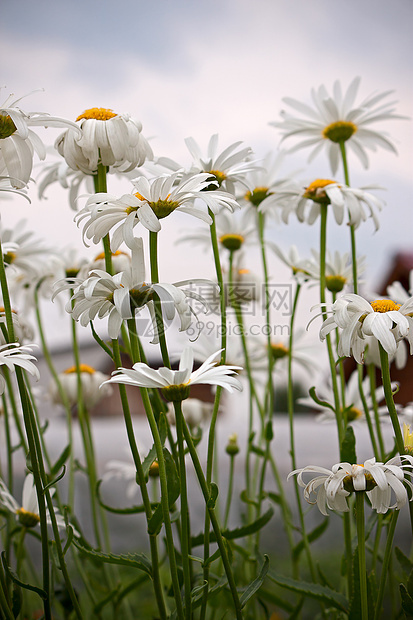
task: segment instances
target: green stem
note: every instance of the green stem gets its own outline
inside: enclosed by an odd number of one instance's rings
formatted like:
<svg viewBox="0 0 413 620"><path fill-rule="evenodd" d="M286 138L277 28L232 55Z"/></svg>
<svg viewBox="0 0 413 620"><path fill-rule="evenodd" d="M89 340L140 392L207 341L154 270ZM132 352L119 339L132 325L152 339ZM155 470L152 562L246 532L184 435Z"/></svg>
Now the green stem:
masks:
<svg viewBox="0 0 413 620"><path fill-rule="evenodd" d="M355 294L358 294L358 282L357 265L356 242L355 233L355 229L354 225L350 225L351 245L352 264L353 282L353 290ZM342 140L339 144L342 159L344 176L346 185L350 187L350 181L345 142Z"/></svg>
<svg viewBox="0 0 413 620"><path fill-rule="evenodd" d="M166 341L162 312L162 306L159 298L156 294L154 297L154 309L155 313L157 330L158 334L160 347L164 366L170 368L171 366ZM149 231L150 251L150 257L151 279L152 284L159 283L158 258L158 232Z"/></svg>
<svg viewBox="0 0 413 620"><path fill-rule="evenodd" d="M362 620L368 620L368 609L367 586L366 564L365 549L365 535L364 512L364 507L365 495L364 491L355 491L356 499L356 504L355 506L356 514L357 536L358 544L359 581L360 585L361 609L361 616Z"/></svg>
<svg viewBox="0 0 413 620"><path fill-rule="evenodd" d="M235 455L231 454L230 457L230 465L229 474L228 487L226 501L225 513L223 525L224 530L227 528L228 524L229 517L231 505L232 496L233 492L234 472Z"/></svg>
<svg viewBox="0 0 413 620"><path fill-rule="evenodd" d="M325 313L326 297L326 256L327 246L326 242L327 238L327 216L328 204L321 204L320 233L320 303L322 307L324 321L328 317ZM335 361L333 349L330 334L326 334L326 339L330 369L334 398L335 411L338 434L339 445L340 451L345 430L343 424L339 393L337 381L337 377Z"/></svg>
<svg viewBox="0 0 413 620"><path fill-rule="evenodd" d="M226 295L221 264L220 259L216 227L215 216L213 212L209 208L209 214L212 220L210 228L210 236L213 252L216 275L220 293L221 333L221 346L222 350L220 363L224 365L226 358L227 332ZM209 489L212 479L214 456L215 432L216 424L222 391L222 389L219 385L216 390L208 437L206 480ZM200 620L205 620L209 586L209 564L204 566L203 571L203 579L206 584L202 601L200 613ZM205 515L204 538L204 561L209 557L209 532L210 516L207 509Z"/></svg>
<svg viewBox="0 0 413 620"><path fill-rule="evenodd" d="M95 192L98 193L107 193L107 167L102 165L101 163L98 163L97 174L93 176ZM102 240L104 249L105 259L105 269L109 274L113 274L112 255L110 245L110 238L108 234L104 236Z"/></svg>
<svg viewBox="0 0 413 620"><path fill-rule="evenodd" d="M129 443L137 473L137 479L141 491L147 522L151 518L152 514L151 504L141 460L135 437L128 399L125 385L119 383L119 389L127 434ZM154 590L160 616L162 620L166 620L167 616L159 568L159 559L157 541L156 535L149 534L153 575L153 582ZM132 329L130 336L132 359L133 363L140 361L139 346L137 346L135 330L135 323L132 318ZM112 340L115 367L119 368L122 365L119 344L117 340Z"/></svg>
<svg viewBox="0 0 413 620"><path fill-rule="evenodd" d="M240 602L233 574L226 547L224 543L219 524L213 507L210 502L210 495L209 486L205 477L190 433L184 418L183 421L183 432L196 473L206 505L210 519L217 541L218 546L220 550L221 556L233 600L237 620L242 620L242 614Z"/></svg>
<svg viewBox="0 0 413 620"><path fill-rule="evenodd" d="M375 609L374 620L379 620L380 617L385 588L391 557L393 546L393 541L398 517L400 513L398 510L394 510L389 525L385 550L382 566L379 588L376 598L376 605Z"/></svg>
<svg viewBox="0 0 413 620"><path fill-rule="evenodd" d="M385 456L385 449L384 442L381 430L381 426L376 395L376 369L374 364L369 364L367 367L370 385L370 393L373 405L375 421L376 429L380 450L381 460L384 460Z"/></svg>
<svg viewBox="0 0 413 620"><path fill-rule="evenodd" d="M49 559L48 536L46 514L45 499L43 493L43 483L41 475L40 464L42 457L41 452L36 450L35 436L37 430L34 426L34 422L27 396L25 387L23 371L20 367L16 366L16 377L18 383L23 412L23 417L29 449L38 500L41 532L43 588L46 594L44 601L44 610L45 620L51 620L50 591L50 576ZM6 319L6 323L9 342L14 343L15 339L13 320L2 248L0 239L0 282L3 299L3 303Z"/></svg>
<svg viewBox="0 0 413 620"><path fill-rule="evenodd" d="M191 604L191 568L189 556L190 550L189 510L188 505L187 486L185 460L184 438L183 433L183 419L182 405L181 401L174 401L173 403L175 412L176 426L179 460L180 484L180 501L181 523L181 550L184 581L185 605L185 616L187 620L190 620L192 615Z"/></svg>
<svg viewBox="0 0 413 620"><path fill-rule="evenodd" d="M360 397L362 402L365 415L368 427L374 455L377 461L380 461L379 453L375 436L374 429L371 418L370 413L364 393L363 384L363 366L358 364L358 385Z"/></svg>
<svg viewBox="0 0 413 620"><path fill-rule="evenodd" d="M388 355L379 341L382 381L384 390L386 403L394 430L397 449L400 455L405 454L404 443L399 421L392 393L390 372Z"/></svg>

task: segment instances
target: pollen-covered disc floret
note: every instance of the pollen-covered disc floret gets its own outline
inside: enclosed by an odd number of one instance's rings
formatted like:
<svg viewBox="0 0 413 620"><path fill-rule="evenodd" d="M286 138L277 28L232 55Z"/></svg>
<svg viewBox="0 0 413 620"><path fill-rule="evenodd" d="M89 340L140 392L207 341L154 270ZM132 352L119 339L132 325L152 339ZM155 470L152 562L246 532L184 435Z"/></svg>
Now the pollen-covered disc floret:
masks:
<svg viewBox="0 0 413 620"><path fill-rule="evenodd" d="M328 516L327 508L341 512L349 512L347 497L353 492L365 492L369 498L373 510L383 514L390 509L400 509L408 500L407 486L413 489L413 485L407 477L412 475L413 457L406 455L392 459L386 463L376 462L375 458L369 459L362 464L352 464L344 462L333 465L331 470L317 466L309 466L292 471L287 478L297 474L297 483L304 488L304 498L309 503L317 505L321 513ZM303 474L321 474L306 483L303 479ZM392 492L396 501L392 504ZM316 496L312 500L312 494Z"/></svg>
<svg viewBox="0 0 413 620"><path fill-rule="evenodd" d="M370 303L359 295L349 293L342 296L332 305L327 307L327 313L332 314L324 322L320 331L321 341L329 333L337 327L341 329L338 351L339 356L349 356L353 355L358 363L363 363L363 353L369 341L365 338L372 335L390 356L395 356L400 339L406 338L410 345L410 352L413 353L413 297L409 298L406 302L401 305L397 304L391 300L376 300Z"/></svg>
<svg viewBox="0 0 413 620"><path fill-rule="evenodd" d="M146 159L153 159L152 149L142 134L142 124L126 114L118 114L111 109L103 108L91 108L79 115L76 120L81 132L70 129L59 136L56 141L55 146L70 168L88 175L97 173L98 164L116 169L121 172L127 172L144 163Z"/></svg>
<svg viewBox="0 0 413 620"><path fill-rule="evenodd" d="M370 216L377 231L379 224L376 212L382 209L383 203L367 189L382 189L378 186L365 188L352 188L329 179L317 179L306 185L292 184L280 189L274 197L274 203L279 206L283 221L287 224L290 213L295 213L299 221L313 224L320 215L322 206L328 206L328 210L332 210L336 223L341 224L345 221L356 228Z"/></svg>
<svg viewBox="0 0 413 620"><path fill-rule="evenodd" d="M282 121L269 123L282 131L283 139L293 137L299 140L290 152L305 148L312 148L309 158L310 161L322 150L326 149L333 175L337 172L340 156L340 144L345 144L367 169L369 162L366 150L375 151L378 146L396 154L396 149L385 132L378 132L372 129L374 123L388 120L404 118L394 113L394 101L385 101L393 91L372 94L360 102L356 101L361 78L356 77L343 94L340 82L336 81L333 86L333 92L331 96L324 85L311 91L313 106L289 97L283 101L299 115L283 110L281 113Z"/></svg>
<svg viewBox="0 0 413 620"><path fill-rule="evenodd" d="M240 383L234 376L237 370L241 370L240 366L233 366L218 364L221 351L216 352L205 360L197 370L193 371L194 359L193 350L189 347L184 349L179 364L178 371L163 367L156 370L143 363L137 363L133 365L132 369L120 368L113 373L112 378L105 383L119 383L133 386L149 388L158 388L169 401L180 400L188 397L190 385L205 384L220 386L230 392L243 389Z"/></svg>

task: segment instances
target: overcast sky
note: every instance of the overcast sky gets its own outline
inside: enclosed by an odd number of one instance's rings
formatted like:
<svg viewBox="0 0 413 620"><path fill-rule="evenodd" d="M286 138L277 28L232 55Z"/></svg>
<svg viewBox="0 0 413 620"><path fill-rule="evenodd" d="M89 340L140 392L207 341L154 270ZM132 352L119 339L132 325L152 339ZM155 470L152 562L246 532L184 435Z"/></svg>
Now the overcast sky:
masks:
<svg viewBox="0 0 413 620"><path fill-rule="evenodd" d="M359 94L363 98L373 91L395 89L399 114L413 117L412 47L413 7L411 0L232 0L161 0L104 2L87 0L3 0L0 30L2 54L2 84L18 96L41 87L46 92L34 94L22 102L23 109L41 111L73 119L87 107L106 107L129 113L142 121L145 136L151 137L155 155L165 155L189 164L184 138L192 134L204 147L212 133L219 133L222 148L239 139L251 146L259 157L279 145L279 133L267 123L278 119L284 95L309 102L310 89L324 83L330 90L336 78L346 87L357 74L363 77ZM374 235L370 221L360 229L358 251L367 253L372 286L378 285L393 251L411 250L413 197L411 121L391 121L382 126L394 138L400 156L381 151L371 155L371 168L365 172L357 161L349 160L353 186L375 183L384 186L387 205L381 219L381 229ZM55 187L48 192L49 200L39 203L33 195L32 206L19 199L2 203L2 222L7 228L24 216L39 234L61 246L71 243L82 245L63 191ZM285 248L295 242L305 252L317 245L318 234L315 227L309 235L307 226L297 224L272 230L271 237ZM307 152L298 152L286 165L286 170L306 167L305 178L332 178L324 154L306 169ZM183 216L164 227L172 233L163 237L165 252L174 252L180 278L199 274L189 273L187 255L180 259L173 245L174 227L188 228L193 223ZM346 229L334 227L330 239L335 248L347 249ZM59 130L48 130L45 137L52 144ZM170 261L165 261L164 277L171 280ZM122 191L130 191L126 183Z"/></svg>

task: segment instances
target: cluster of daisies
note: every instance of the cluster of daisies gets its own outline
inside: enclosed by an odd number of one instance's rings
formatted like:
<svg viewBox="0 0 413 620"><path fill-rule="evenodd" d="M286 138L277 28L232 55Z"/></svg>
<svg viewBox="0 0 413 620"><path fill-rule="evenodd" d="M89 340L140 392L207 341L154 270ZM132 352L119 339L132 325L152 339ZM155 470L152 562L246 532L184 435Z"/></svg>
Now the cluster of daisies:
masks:
<svg viewBox="0 0 413 620"><path fill-rule="evenodd" d="M244 289L243 301L254 300L255 279L243 263L245 249L257 240L257 216L264 215L286 224L293 213L301 223L314 224L327 204L338 226L345 223L356 229L370 218L376 230L379 226L378 215L384 203L373 193L379 186L355 188L326 177L303 182L281 175L283 157L270 154L258 161L250 149L237 142L219 152L217 134L211 137L205 155L192 137L185 140L192 162L186 167L166 157L155 158L151 146L142 133L142 124L128 115L101 108L87 109L73 122L43 114L22 111L19 100L10 96L0 107L0 190L26 195L32 172L34 152L42 160L47 152L40 138L31 128L37 126L63 128L54 145L62 159L46 166L39 184L39 195L44 196L48 186L56 181L69 190L70 205L78 209L81 186L89 193L84 206L74 215L86 244L110 240L111 265L108 269L107 254L98 254L93 263L57 253L46 247L19 227L15 231L1 229L2 254L13 304L28 309L39 292L47 296L69 295L65 310L85 327L97 319L107 319L109 337L117 340L126 322L135 321L142 311L148 312L152 325L153 344L159 341L156 307L159 302L165 323L178 317L181 331L189 331L195 316L193 301L208 311L210 299L217 295L217 284L210 281L150 282L146 278L142 227L154 234L161 232L163 219L179 212L196 217L204 226L181 240L209 247L209 226L215 222L219 251L234 258L231 282ZM333 177L337 172L342 144L367 167L367 151L379 148L396 151L386 134L370 129L378 121L400 118L394 111L394 102L388 100L389 93L375 94L356 104L360 79L356 78L344 93L337 81L330 96L324 86L312 92L313 107L288 97L285 102L295 113L282 112L282 121L271 123L282 132L283 140L300 139L289 151L311 147L310 160L326 148ZM320 330L321 340L337 328L339 333L338 356L352 356L361 364L379 342L391 359L399 359L406 339L413 352L413 299L408 292L401 301L388 299L369 300L346 291L335 302L322 308L327 315ZM412 458L405 455L384 464L369 460L363 466L341 463L329 471L309 467L295 472L307 498L316 490L319 509L348 510L346 498L351 491L366 491L374 509L382 513L407 501L405 474L413 464ZM145 363L136 363L132 369L118 368L110 379L99 376L92 368L77 368L89 386L90 406L96 401L97 388L114 382L158 390L170 401L187 399L190 385L204 383L222 387L230 391L242 389L235 374L242 369L236 364L221 364L219 345L194 372L193 348L183 350L177 371L166 368L153 369ZM16 311L12 316L18 342L11 343L1 334L0 364L7 372L0 375L0 392L4 391L7 373L18 366L38 377L31 346L21 344L31 331ZM299 284L320 282L320 255L315 252L311 258L302 259L294 247L286 254L270 241L267 246L286 264ZM325 286L335 295L352 288L354 270L349 255L327 255ZM108 193L98 180L107 173L119 175L130 182L129 191L119 196ZM290 354L286 342L273 342L274 369ZM309 370L315 367L310 355L298 346L291 356ZM314 471L323 474L305 486L301 474ZM66 371L67 391L75 395L73 372ZM193 284L209 287L208 300L194 291ZM359 259L357 274L363 271L363 259ZM1 322L6 329L6 317L2 309ZM391 503L391 489L396 495L396 504ZM394 295L401 295L400 288L394 287ZM245 283L251 286L245 298ZM229 306L234 295L227 296Z"/></svg>

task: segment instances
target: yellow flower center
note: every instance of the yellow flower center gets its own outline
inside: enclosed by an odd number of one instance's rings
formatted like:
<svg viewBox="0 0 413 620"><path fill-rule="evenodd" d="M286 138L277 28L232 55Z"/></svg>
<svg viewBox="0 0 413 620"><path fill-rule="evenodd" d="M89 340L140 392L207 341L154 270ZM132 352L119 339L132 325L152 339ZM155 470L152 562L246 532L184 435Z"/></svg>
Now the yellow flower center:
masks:
<svg viewBox="0 0 413 620"><path fill-rule="evenodd" d="M322 136L326 139L328 139L336 143L344 142L348 140L353 134L357 132L357 126L350 121L338 121L328 125L328 126L324 128L322 132Z"/></svg>
<svg viewBox="0 0 413 620"><path fill-rule="evenodd" d="M9 115L0 114L0 139L5 139L11 136L17 129L13 121Z"/></svg>
<svg viewBox="0 0 413 620"><path fill-rule="evenodd" d="M13 263L17 256L17 255L15 252L9 251L3 255L3 259L5 264L9 265Z"/></svg>
<svg viewBox="0 0 413 620"><path fill-rule="evenodd" d="M168 402L181 401L187 399L189 396L190 386L190 382L183 384L175 385L171 385L161 388L161 392L164 397Z"/></svg>
<svg viewBox="0 0 413 620"><path fill-rule="evenodd" d="M132 311L133 313L134 309L143 307L143 306L153 299L153 291L143 282L141 288L137 289L130 289L129 293L130 297L130 302Z"/></svg>
<svg viewBox="0 0 413 620"><path fill-rule="evenodd" d="M311 183L305 190L303 197L310 199L315 202L321 204L330 204L330 200L325 191L324 192L324 188L332 184L337 183L333 180L327 179L317 179Z"/></svg>
<svg viewBox="0 0 413 620"><path fill-rule="evenodd" d="M400 309L401 305L402 304L397 304L391 300L387 299L382 299L384 300L378 300L374 301L370 304L375 312L385 313L391 311L396 311Z"/></svg>
<svg viewBox="0 0 413 620"><path fill-rule="evenodd" d="M271 352L274 360L282 359L288 356L289 352L289 350L284 344L280 343L275 343L271 344Z"/></svg>
<svg viewBox="0 0 413 620"><path fill-rule="evenodd" d="M235 251L240 249L245 239L242 235L236 234L223 234L219 239L220 243L227 249L230 251Z"/></svg>
<svg viewBox="0 0 413 620"><path fill-rule="evenodd" d="M40 522L40 518L37 514L27 511L23 508L19 508L16 512L19 521L24 527L28 528L32 528L36 526Z"/></svg>
<svg viewBox="0 0 413 620"><path fill-rule="evenodd" d="M205 171L207 172L214 176L216 181L218 182L218 186L220 187L225 180L226 180L227 176L224 172L217 170L208 170L210 171ZM211 185L207 186L205 189L209 191L216 189L216 185L211 183ZM211 178L211 181L215 180Z"/></svg>
<svg viewBox="0 0 413 620"><path fill-rule="evenodd" d="M341 291L344 287L347 281L347 279L342 276L338 275L329 275L331 276L326 276L326 286L329 291L334 292L336 293Z"/></svg>
<svg viewBox="0 0 413 620"><path fill-rule="evenodd" d="M149 476L154 477L159 477L159 465L157 460L156 460L150 465L149 472Z"/></svg>
<svg viewBox="0 0 413 620"><path fill-rule="evenodd" d="M103 121L109 120L118 115L112 111L114 110L103 108L92 108L86 110L80 115L75 120L78 121L85 119L87 120L92 119Z"/></svg>
<svg viewBox="0 0 413 620"><path fill-rule="evenodd" d="M101 252L94 258L94 262L96 262L105 258L105 252ZM115 252L110 254L112 255L110 256L114 257L122 255L129 256L124 252L119 250Z"/></svg>
<svg viewBox="0 0 413 620"><path fill-rule="evenodd" d="M252 191L248 191L245 195L245 199L257 207L261 204L262 201L270 195L273 195L269 191L269 187L260 186L262 187L257 187Z"/></svg>
<svg viewBox="0 0 413 620"><path fill-rule="evenodd" d="M354 421L360 418L364 415L363 414L361 410L355 407L351 407L351 408L347 410L347 421L350 422Z"/></svg>
<svg viewBox="0 0 413 620"><path fill-rule="evenodd" d="M353 482L354 476L351 474L346 476L343 480L343 486L345 490L351 493L355 491ZM365 472L364 475L366 479L366 486L365 491L371 491L377 484L372 476L369 472ZM357 465L357 467L364 467L364 465ZM356 466L352 466L353 468Z"/></svg>
<svg viewBox="0 0 413 620"><path fill-rule="evenodd" d="M179 205L178 201L169 201L170 193L164 201L160 199L156 201L149 201L145 198L138 192L134 194L139 200L147 202L154 212L158 219L162 219L166 217L174 211ZM129 214L137 211L140 207L131 207L126 208L126 213Z"/></svg>
<svg viewBox="0 0 413 620"><path fill-rule="evenodd" d="M2 305L0 308L0 313L5 313L5 309ZM12 308L11 307L11 312L15 314L17 314L17 311Z"/></svg>
<svg viewBox="0 0 413 620"><path fill-rule="evenodd" d="M239 275L246 275L250 273L250 270L245 268L241 269L239 269L238 272Z"/></svg>
<svg viewBox="0 0 413 620"><path fill-rule="evenodd" d="M404 450L405 448L406 453L412 456L413 456L413 432L410 431L410 425L408 425L404 423L403 426Z"/></svg>
<svg viewBox="0 0 413 620"><path fill-rule="evenodd" d="M96 372L94 368L88 365L84 364L79 364L79 369L81 373L85 373L93 375ZM76 366L72 366L64 371L64 374L72 374L77 372L77 368Z"/></svg>

